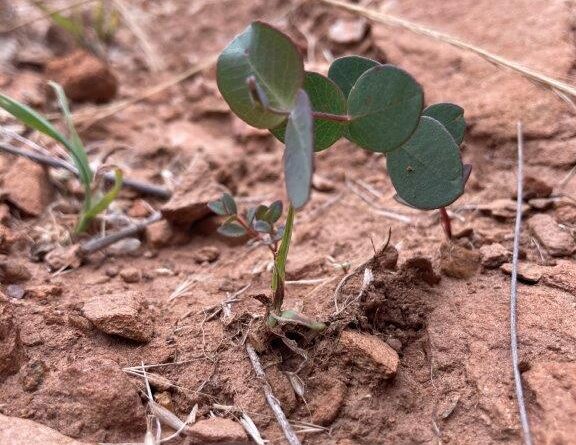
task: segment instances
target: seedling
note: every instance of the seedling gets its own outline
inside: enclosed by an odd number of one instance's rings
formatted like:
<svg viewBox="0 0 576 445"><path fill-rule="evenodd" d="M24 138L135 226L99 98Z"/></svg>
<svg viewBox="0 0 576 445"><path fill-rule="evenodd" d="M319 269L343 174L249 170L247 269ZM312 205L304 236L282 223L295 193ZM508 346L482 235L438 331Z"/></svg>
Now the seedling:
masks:
<svg viewBox="0 0 576 445"><path fill-rule="evenodd" d="M70 155L76 167L80 181L84 189L84 200L80 217L75 229L75 233L82 233L88 228L89 224L97 215L106 210L120 192L123 177L122 172L119 168L115 168L115 180L113 185L103 196L95 189L104 172L100 169L95 175L91 168L85 148L74 126L67 99L61 86L53 82L49 82L55 92L68 129L68 138L56 129L45 117L23 104L5 95L0 92L0 107L8 112L25 125L50 137L64 147Z"/></svg>
<svg viewBox="0 0 576 445"><path fill-rule="evenodd" d="M278 322L299 324L314 330L323 330L326 326L322 323L316 322L303 315L291 310L282 310L285 293L285 271L287 258L290 246L294 221L294 207L289 205L285 225L277 225L283 213L283 205L281 201L276 201L268 206L262 204L247 210L244 214L240 213L233 197L225 192L221 198L208 204L209 208L217 214L228 218L217 231L223 235L230 237L246 237L266 245L272 253L274 263L271 287L273 292L272 302L265 298L260 299L267 307L266 323L270 327L276 326Z"/></svg>
<svg viewBox="0 0 576 445"><path fill-rule="evenodd" d="M217 80L220 91L234 113L243 120L254 127L267 129L285 144L284 167L286 190L292 206L297 210L309 200L313 167L313 152L327 149L343 136L368 151L386 154L387 169L399 201L409 206L424 210L440 209L445 233L450 233L449 219L444 208L461 196L471 168L462 164L459 146L464 138L465 124L462 107L448 103L434 104L424 109L424 95L421 86L405 71L392 65L384 64L359 56L349 56L336 59L329 68L327 77L318 73L305 71L302 57L294 43L284 34L267 24L255 21L225 48L217 62Z"/></svg>

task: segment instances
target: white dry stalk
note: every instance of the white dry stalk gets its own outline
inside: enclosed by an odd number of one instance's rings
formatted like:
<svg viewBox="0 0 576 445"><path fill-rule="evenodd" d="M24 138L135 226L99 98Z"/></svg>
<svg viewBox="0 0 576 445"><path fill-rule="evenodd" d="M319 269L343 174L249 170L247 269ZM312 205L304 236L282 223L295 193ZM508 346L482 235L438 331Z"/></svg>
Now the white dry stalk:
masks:
<svg viewBox="0 0 576 445"><path fill-rule="evenodd" d="M197 281L195 278L191 277L187 277L183 282L179 284L171 294L168 299L168 301L171 301L175 299L189 294L189 290L192 285Z"/></svg>
<svg viewBox="0 0 576 445"><path fill-rule="evenodd" d="M251 418L244 412L239 420L242 425L246 431L254 441L258 445L265 445L265 442L260 433L257 427Z"/></svg>

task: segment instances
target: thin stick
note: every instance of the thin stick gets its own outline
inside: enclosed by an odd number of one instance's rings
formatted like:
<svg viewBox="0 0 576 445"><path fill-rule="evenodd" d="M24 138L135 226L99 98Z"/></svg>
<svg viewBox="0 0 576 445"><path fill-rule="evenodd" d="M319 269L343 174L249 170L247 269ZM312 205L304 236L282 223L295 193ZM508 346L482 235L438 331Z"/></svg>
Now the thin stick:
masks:
<svg viewBox="0 0 576 445"><path fill-rule="evenodd" d="M274 395L271 387L266 378L265 373L256 352L250 343L246 343L246 350L251 362L252 366L255 371L258 378L261 382L268 404L272 410L287 440L290 445L301 445L300 441L293 429L282 409L277 399Z"/></svg>
<svg viewBox="0 0 576 445"><path fill-rule="evenodd" d="M0 32L5 33L10 33L27 26L38 21L46 19L54 14L58 14L88 3L94 2L96 0L82 0L57 9L51 10L44 14L40 16L29 19L17 24L12 27L5 30L0 30Z"/></svg>
<svg viewBox="0 0 576 445"><path fill-rule="evenodd" d="M576 98L576 88L569 84L542 73L534 69L528 68L517 62L509 60L503 57L449 35L421 25L417 23L391 15L378 12L360 5L353 4L340 0L319 0L322 2L349 11L373 21L392 27L403 29L434 39L475 54L496 65L510 70L523 76L554 91L558 91L569 97Z"/></svg>
<svg viewBox="0 0 576 445"><path fill-rule="evenodd" d="M81 245L79 252L82 255L87 255L111 245L125 238L134 236L141 232L149 225L162 219L162 216L160 212L156 212L149 217L142 221L134 224L107 236L95 238L88 241Z"/></svg>
<svg viewBox="0 0 576 445"><path fill-rule="evenodd" d="M18 148L6 143L0 144L0 150L15 155L25 157L35 162L55 168L64 169L78 176L78 170L72 165L64 160L39 153ZM166 200L171 197L171 192L162 187L127 178L123 179L123 187L129 188L140 193ZM114 172L108 172L104 174L105 181L110 184L114 183L115 177Z"/></svg>
<svg viewBox="0 0 576 445"><path fill-rule="evenodd" d="M517 330L517 280L519 256L519 248L521 231L522 217L523 187L523 135L521 122L517 123L517 134L518 142L517 146L518 154L517 181L517 194L516 217L514 233L514 240L511 282L510 313L511 345L511 350L515 389L523 435L523 441L525 445L532 445L532 441L523 392L519 362Z"/></svg>

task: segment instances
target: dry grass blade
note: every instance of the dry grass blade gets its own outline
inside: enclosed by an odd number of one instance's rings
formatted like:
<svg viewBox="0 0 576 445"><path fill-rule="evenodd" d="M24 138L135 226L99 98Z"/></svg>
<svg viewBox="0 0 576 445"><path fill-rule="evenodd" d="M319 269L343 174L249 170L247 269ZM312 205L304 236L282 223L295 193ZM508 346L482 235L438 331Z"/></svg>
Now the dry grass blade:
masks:
<svg viewBox="0 0 576 445"><path fill-rule="evenodd" d="M559 92L561 97L565 99L570 99L570 104L576 97L576 87L518 63L498 55L449 35L424 26L414 22L391 15L375 11L360 5L353 4L340 0L319 0L322 2L348 11L373 21L387 26L404 29L448 44L463 50L473 53L494 64L502 68L508 69L545 87L555 92Z"/></svg>
<svg viewBox="0 0 576 445"><path fill-rule="evenodd" d="M257 445L264 445L265 443L257 427L251 418L244 412L241 418L240 417L240 422L246 431Z"/></svg>
<svg viewBox="0 0 576 445"><path fill-rule="evenodd" d="M97 0L82 0L80 1L74 2L61 8L53 9L48 12L37 17L32 18L24 21L13 26L5 30L0 30L0 32L5 33L10 33L18 30L29 25L41 20L48 19L51 15L56 14L62 13L75 8L82 5L96 1Z"/></svg>

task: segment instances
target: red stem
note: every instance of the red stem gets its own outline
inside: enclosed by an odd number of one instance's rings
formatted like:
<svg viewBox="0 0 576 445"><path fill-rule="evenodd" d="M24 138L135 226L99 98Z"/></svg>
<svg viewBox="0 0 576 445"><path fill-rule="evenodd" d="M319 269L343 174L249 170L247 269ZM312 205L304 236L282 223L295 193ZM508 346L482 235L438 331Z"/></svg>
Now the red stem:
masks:
<svg viewBox="0 0 576 445"><path fill-rule="evenodd" d="M439 209L440 215L440 219L442 227L446 236L448 240L451 240L452 238L451 217L449 216L445 207L443 207Z"/></svg>

